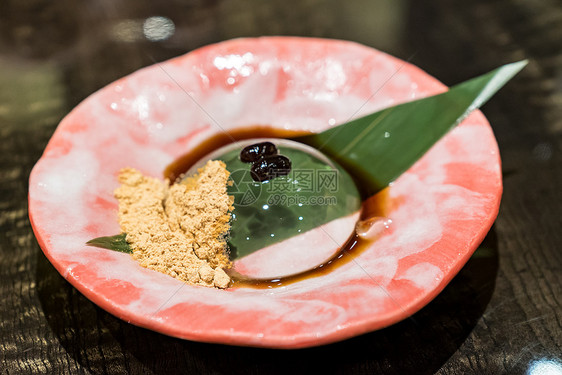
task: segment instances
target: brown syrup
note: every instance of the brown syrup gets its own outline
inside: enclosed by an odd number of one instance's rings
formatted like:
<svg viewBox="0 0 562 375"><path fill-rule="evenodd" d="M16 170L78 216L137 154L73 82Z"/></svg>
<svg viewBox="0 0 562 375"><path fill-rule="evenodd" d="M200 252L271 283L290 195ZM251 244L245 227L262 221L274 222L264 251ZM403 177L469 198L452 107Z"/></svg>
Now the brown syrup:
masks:
<svg viewBox="0 0 562 375"><path fill-rule="evenodd" d="M202 142L202 143L167 166L164 172L164 177L172 181L176 180L205 155L223 146L236 141L258 138L291 138L309 134L308 132L279 129L263 126L252 126L216 134ZM293 275L271 279L253 279L240 275L235 272L231 274L232 282L231 287L247 287L259 289L270 289L284 286L307 279L325 275L331 272L336 268L348 263L368 247L372 241L362 239L356 235L352 235L341 249L328 260L312 269ZM365 200L362 205L361 219L377 216L384 217L387 211L388 201L388 188Z"/></svg>
<svg viewBox="0 0 562 375"><path fill-rule="evenodd" d="M181 156L165 168L164 177L171 181L175 181L193 165L207 154L221 147L234 142L248 139L263 138L291 138L310 134L310 132L270 128L266 126L251 126L232 130L215 134L198 145L187 153Z"/></svg>

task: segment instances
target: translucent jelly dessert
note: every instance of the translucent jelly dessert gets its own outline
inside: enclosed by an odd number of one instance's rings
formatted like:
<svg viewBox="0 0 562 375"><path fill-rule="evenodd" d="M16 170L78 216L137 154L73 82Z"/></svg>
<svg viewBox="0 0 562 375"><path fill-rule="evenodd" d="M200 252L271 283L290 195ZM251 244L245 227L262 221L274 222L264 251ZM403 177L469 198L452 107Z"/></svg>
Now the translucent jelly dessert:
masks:
<svg viewBox="0 0 562 375"><path fill-rule="evenodd" d="M350 237L355 234L355 227L361 208L360 194L351 176L319 151L307 145L284 139L255 139L229 144L205 156L185 174L191 175L208 160L222 160L231 174L232 185L228 187L228 194L234 196L234 203L229 240L230 255L234 262L234 271L250 278L273 278L291 275L309 270L321 264L338 252ZM261 168L260 175L256 177L256 164Z"/></svg>

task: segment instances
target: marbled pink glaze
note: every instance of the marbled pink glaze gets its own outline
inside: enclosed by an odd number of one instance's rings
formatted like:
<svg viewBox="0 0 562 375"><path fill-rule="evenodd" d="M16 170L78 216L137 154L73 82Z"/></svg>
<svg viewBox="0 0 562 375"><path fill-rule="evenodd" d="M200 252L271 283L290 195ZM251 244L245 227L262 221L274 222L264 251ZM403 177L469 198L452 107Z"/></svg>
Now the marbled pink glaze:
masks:
<svg viewBox="0 0 562 375"><path fill-rule="evenodd" d="M444 91L446 87L414 66L370 48L342 41L280 37L233 40L202 48L188 54L142 70L108 85L77 106L60 124L30 177L29 210L33 228L43 251L60 273L93 302L126 321L166 334L187 339L228 344L285 348L296 348L329 343L394 324L417 311L437 295L466 262L490 228L497 214L502 190L500 162L496 143L485 117L477 111L444 138L390 187L392 229L354 260L327 275L305 280L276 289L233 288L226 291L187 285L165 275L142 268L126 254L84 246L87 239L119 232L113 191L117 186L116 173L127 165L159 178L167 164L203 139L223 129L259 124L288 129L320 130L384 107Z"/></svg>

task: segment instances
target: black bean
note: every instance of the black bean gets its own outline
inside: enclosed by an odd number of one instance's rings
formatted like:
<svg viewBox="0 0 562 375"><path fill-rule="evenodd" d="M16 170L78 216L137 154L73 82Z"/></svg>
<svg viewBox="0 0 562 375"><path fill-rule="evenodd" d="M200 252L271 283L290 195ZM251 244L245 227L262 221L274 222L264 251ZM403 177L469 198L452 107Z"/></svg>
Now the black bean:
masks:
<svg viewBox="0 0 562 375"><path fill-rule="evenodd" d="M252 164L251 169L251 175L254 180L259 182L269 180L283 175L287 175L291 169L291 163L289 159L285 156L281 155L269 155L261 158Z"/></svg>
<svg viewBox="0 0 562 375"><path fill-rule="evenodd" d="M250 163L254 162L258 160L263 156L273 155L277 154L278 150L274 144L270 142L262 142L246 146L240 153L240 160L246 163Z"/></svg>

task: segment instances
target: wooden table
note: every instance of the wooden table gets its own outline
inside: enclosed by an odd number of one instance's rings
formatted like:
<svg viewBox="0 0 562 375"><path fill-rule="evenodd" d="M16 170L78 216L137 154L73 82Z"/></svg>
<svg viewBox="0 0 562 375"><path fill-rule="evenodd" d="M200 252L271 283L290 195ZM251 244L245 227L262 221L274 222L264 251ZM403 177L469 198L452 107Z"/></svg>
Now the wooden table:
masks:
<svg viewBox="0 0 562 375"><path fill-rule="evenodd" d="M148 1L27 1L3 0L0 11L0 374L57 373L257 373L519 374L552 367L562 374L562 232L561 228L562 198L562 2L553 0L478 0L459 2L437 0L425 5L416 1L356 1L314 0L297 3L282 1L171 1L164 4ZM128 324L103 311L80 294L58 274L43 255L32 232L27 215L28 176L60 119L74 106L98 88L141 67L184 53L202 45L234 37L282 34L350 39L385 50L418 65L447 84L454 84L508 62L528 58L531 64L483 108L494 130L502 153L505 189L500 214L482 246L441 295L414 316L392 327L328 346L292 351L283 351L215 345L178 340ZM176 26L170 39L151 41L142 35L143 19L158 15L170 18Z"/></svg>

